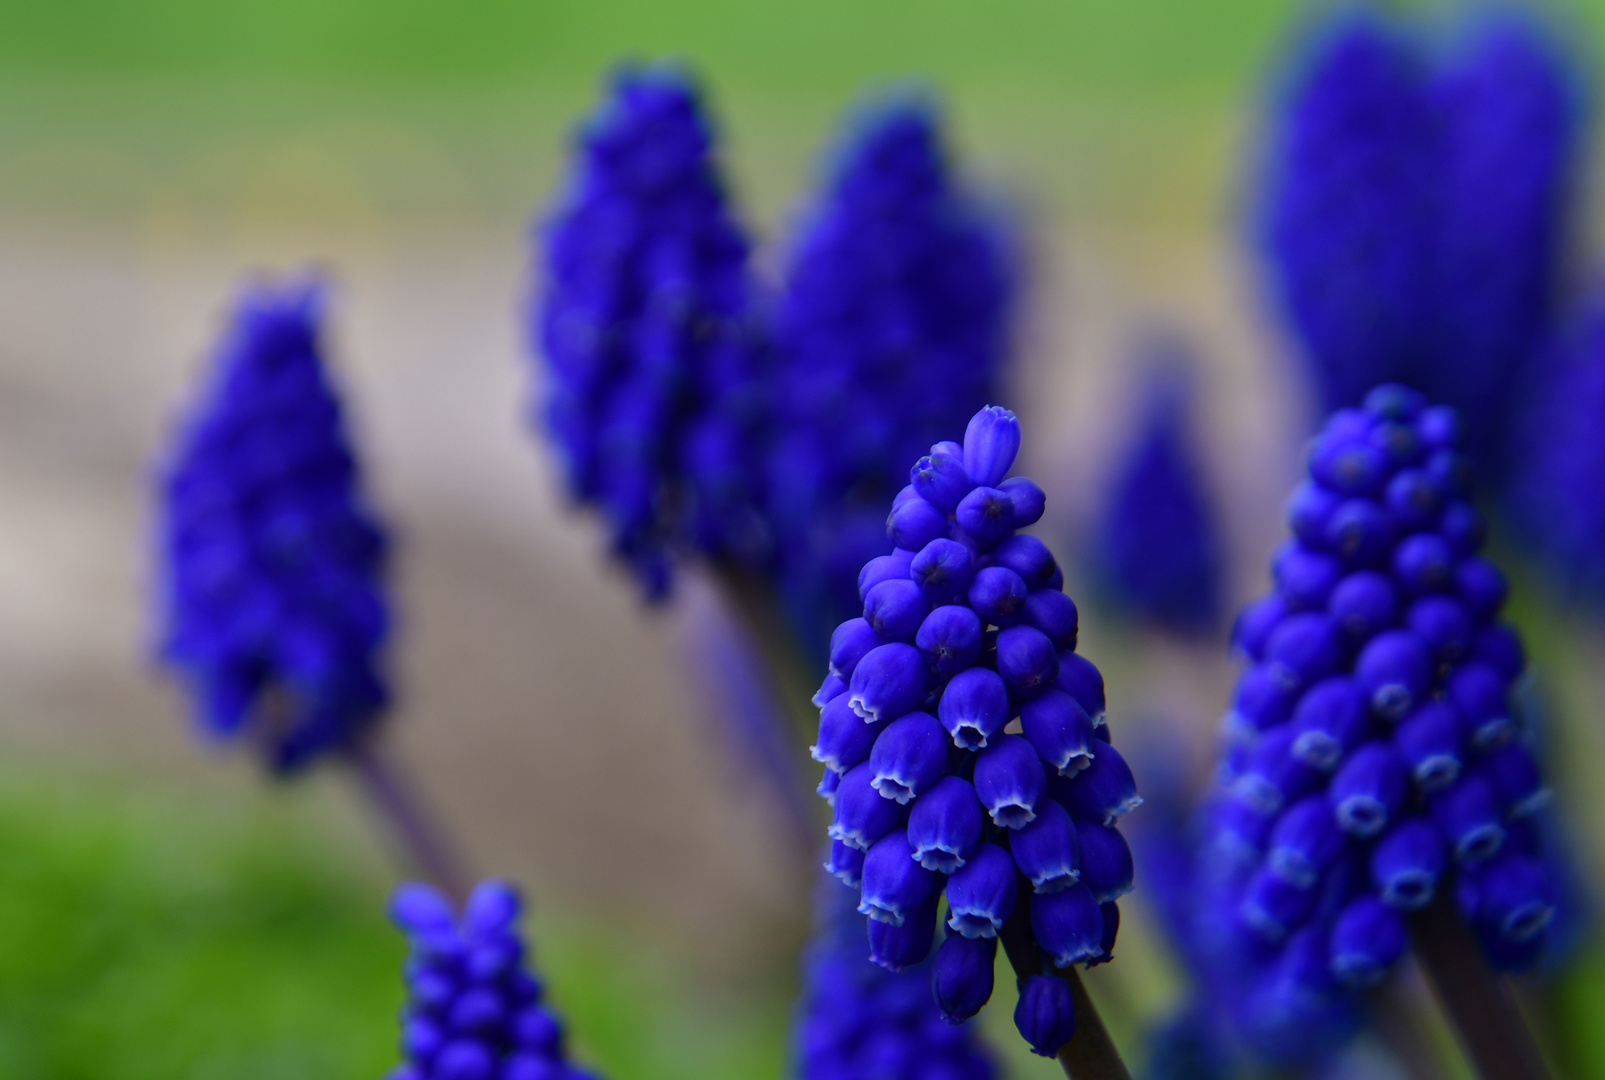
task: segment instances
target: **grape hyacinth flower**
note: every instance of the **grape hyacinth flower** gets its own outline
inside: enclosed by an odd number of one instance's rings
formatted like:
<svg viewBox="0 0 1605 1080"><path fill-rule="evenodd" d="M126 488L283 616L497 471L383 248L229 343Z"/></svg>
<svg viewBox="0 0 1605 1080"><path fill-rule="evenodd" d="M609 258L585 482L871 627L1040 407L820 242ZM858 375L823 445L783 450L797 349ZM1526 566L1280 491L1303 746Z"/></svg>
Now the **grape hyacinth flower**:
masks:
<svg viewBox="0 0 1605 1080"><path fill-rule="evenodd" d="M949 1024L932 1000L930 963L902 973L888 971L869 962L864 955L865 918L855 911L850 895L827 877L819 894L822 925L804 960L804 987L795 1037L795 1074L799 1080L836 1080L853 1077L947 1077L956 1080L994 1080L999 1072L973 1026Z"/></svg>
<svg viewBox="0 0 1605 1080"><path fill-rule="evenodd" d="M1077 652L1077 606L1061 591L1063 575L1045 544L1021 530L1042 517L1042 490L1025 478L1006 479L1020 446L1020 426L1012 411L989 405L971 418L962 443L939 442L912 468L911 483L896 496L886 527L895 550L868 562L858 578L865 614L842 623L832 638L829 671L817 697L822 712L814 756L827 767L822 791L835 809L828 870L859 891L873 961L895 971L921 964L936 947L933 982L938 1004L954 1022L974 1016L990 997L993 959L1001 939L1022 982L1016 1024L1036 1053L1054 1057L1081 1024L1101 1033L1096 1016L1078 1018L1071 1003L1073 972L1054 978L1051 969L1109 961L1118 929L1118 900L1132 885L1132 857L1116 826L1140 802L1130 770L1109 740L1102 675ZM939 906L946 895L943 941L937 946Z"/></svg>
<svg viewBox="0 0 1605 1080"><path fill-rule="evenodd" d="M1193 391L1177 344L1163 348L1173 355L1165 366L1148 373L1135 436L1120 459L1101 512L1098 533L1098 565L1119 602L1140 617L1179 635L1195 633L1213 626L1219 618L1222 568L1218 529L1193 445L1189 419Z"/></svg>
<svg viewBox="0 0 1605 1080"><path fill-rule="evenodd" d="M529 971L525 943L516 926L522 904L516 891L503 881L486 881L473 890L459 916L447 896L430 886L410 882L397 888L390 905L391 918L408 937L412 950L406 969L408 1000L402 1015L401 1051L405 1061L388 1074L389 1080L593 1080L595 1075L568 1062L564 1025L543 1001L543 984Z"/></svg>
<svg viewBox="0 0 1605 1080"><path fill-rule="evenodd" d="M757 371L763 336L755 330L748 240L732 215L714 157L714 135L690 78L667 67L623 67L614 74L606 102L577 136L577 166L557 211L543 229L544 293L531 308L531 338L546 360L547 399L541 414L563 458L569 490L577 500L597 506L612 528L614 549L636 572L650 598L661 598L670 586L669 550L687 545L717 557L756 558L762 545L756 523L752 443L762 412Z"/></svg>
<svg viewBox="0 0 1605 1080"><path fill-rule="evenodd" d="M825 184L792 241L777 319L777 365L773 378L774 431L768 490L778 574L804 641L824 640L833 625L855 612L861 600L852 592L852 576L864 561L887 550L882 524L886 502L906 481L906 466L945 433L955 431L993 394L1006 356L1013 285L1007 242L997 223L959 183L943 144L940 113L930 102L906 94L860 109L830 157Z"/></svg>
<svg viewBox="0 0 1605 1080"><path fill-rule="evenodd" d="M291 772L332 751L348 749L376 723L389 697L378 659L389 621L383 579L385 535L363 497L359 467L346 434L341 405L326 370L320 336L325 291L314 281L292 281L277 285L254 283L239 296L199 397L181 422L161 474L159 525L161 656L187 683L200 729L221 740L253 739L276 771Z"/></svg>
<svg viewBox="0 0 1605 1080"><path fill-rule="evenodd" d="M1482 555L1484 523L1470 502L1458 415L1400 384L1374 388L1360 408L1335 412L1309 450L1308 475L1287 504L1292 535L1273 562L1274 592L1243 610L1234 638L1247 663L1225 723L1229 743L1208 817L1213 912L1233 934L1225 949L1249 985L1239 988L1264 1041L1305 1041L1314 1025L1336 1023L1351 992L1381 982L1411 945L1463 920L1475 933L1484 961L1496 971L1523 970L1536 960L1555 910L1555 894L1532 816L1548 795L1511 693L1525 666L1520 639L1499 614L1508 592L1504 575Z"/></svg>

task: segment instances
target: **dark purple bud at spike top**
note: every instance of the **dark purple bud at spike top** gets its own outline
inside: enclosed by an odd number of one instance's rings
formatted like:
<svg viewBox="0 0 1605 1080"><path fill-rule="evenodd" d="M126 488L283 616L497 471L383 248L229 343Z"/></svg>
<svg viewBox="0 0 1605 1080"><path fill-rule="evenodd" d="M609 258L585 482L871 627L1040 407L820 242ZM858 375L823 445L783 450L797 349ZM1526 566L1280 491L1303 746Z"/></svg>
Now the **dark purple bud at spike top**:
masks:
<svg viewBox="0 0 1605 1080"><path fill-rule="evenodd" d="M911 471L911 485L920 496L944 512L951 513L975 485L959 459L938 451L919 459Z"/></svg>
<svg viewBox="0 0 1605 1080"><path fill-rule="evenodd" d="M984 547L991 547L1010 535L1015 527L1013 504L1007 494L995 488L984 486L973 490L962 500L955 512L957 522L967 535Z"/></svg>
<svg viewBox="0 0 1605 1080"><path fill-rule="evenodd" d="M1306 480L1295 488L1287 503L1286 516L1291 530L1301 541L1313 547L1321 547L1327 544L1327 527L1330 516L1343 500L1339 495L1317 483Z"/></svg>
<svg viewBox="0 0 1605 1080"><path fill-rule="evenodd" d="M864 618L846 620L836 628L831 637L829 669L831 673L844 681L850 681L859 661L872 650L887 643Z"/></svg>
<svg viewBox="0 0 1605 1080"><path fill-rule="evenodd" d="M1483 547L1487 537L1487 527L1484 518L1474 507L1464 501L1454 501L1445 508L1437 527L1439 532L1445 537L1458 555L1465 556L1473 555Z"/></svg>
<svg viewBox="0 0 1605 1080"><path fill-rule="evenodd" d="M1134 880L1134 862L1129 846L1116 828L1093 821L1078 820L1076 826L1080 848L1081 881L1101 904L1113 901L1131 891Z"/></svg>
<svg viewBox="0 0 1605 1080"><path fill-rule="evenodd" d="M1417 910L1425 907L1433 900L1439 880L1449 866L1449 840L1441 827L1429 818L1413 817L1399 823L1378 842L1371 855L1371 876L1384 903L1399 910Z"/></svg>
<svg viewBox="0 0 1605 1080"><path fill-rule="evenodd" d="M868 760L878 738L886 727L886 722L868 724L850 707L846 695L840 695L827 704L821 713L817 742L810 748L811 757L838 773L842 773Z"/></svg>
<svg viewBox="0 0 1605 1080"><path fill-rule="evenodd" d="M1045 496L1041 488L1030 480L1023 477L1015 477L994 486L1008 495L1013 506L1015 528L1026 528L1040 520L1045 508Z"/></svg>
<svg viewBox="0 0 1605 1080"><path fill-rule="evenodd" d="M946 514L922 498L916 496L894 507L887 520L887 535L897 547L918 552L933 540L947 535L949 531L949 522Z"/></svg>
<svg viewBox="0 0 1605 1080"><path fill-rule="evenodd" d="M963 464L969 476L977 485L992 487L1002 482L1012 466L1020 448L1021 432L1017 417L1011 410L998 406L987 406L975 414L968 423L963 443Z"/></svg>
<svg viewBox="0 0 1605 1080"><path fill-rule="evenodd" d="M1396 721L1425 699L1433 673L1433 662L1429 648L1419 635L1410 630L1391 630L1374 637L1360 653L1355 663L1355 676L1368 696L1372 711L1385 720Z"/></svg>
<svg viewBox="0 0 1605 1080"><path fill-rule="evenodd" d="M1317 786L1321 775L1292 755L1292 746L1298 734L1285 724L1262 735L1249 752L1245 767L1233 783L1232 788L1237 797L1267 814L1277 814L1284 805Z"/></svg>
<svg viewBox="0 0 1605 1080"><path fill-rule="evenodd" d="M1021 707L1022 734L1030 742L1044 762L1063 776L1074 776L1089 766L1100 744L1095 735L1092 721L1077 701L1062 690L1051 688Z"/></svg>
<svg viewBox="0 0 1605 1080"><path fill-rule="evenodd" d="M1072 778L1055 777L1052 786L1053 795L1077 818L1109 824L1142 804L1130 767L1111 744L1100 745L1089 766Z"/></svg>
<svg viewBox="0 0 1605 1080"><path fill-rule="evenodd" d="M995 938L973 939L958 935L949 935L938 948L933 967L933 990L938 1007L946 1019L955 1024L974 1017L989 1000L994 986L994 972L997 943Z"/></svg>
<svg viewBox="0 0 1605 1080"><path fill-rule="evenodd" d="M1016 866L1031 882L1036 893L1045 894L1061 891L1076 883L1080 877L1078 865L1080 847L1076 827L1065 809L1053 800L1043 800L1039 805L1036 819L1010 837L1010 847Z"/></svg>
<svg viewBox="0 0 1605 1080"><path fill-rule="evenodd" d="M1453 584L1456 561L1454 553L1446 541L1436 533L1424 532L1414 534L1403 539L1394 551L1392 566L1393 575L1408 594L1418 595L1449 590Z"/></svg>
<svg viewBox="0 0 1605 1080"><path fill-rule="evenodd" d="M1428 810L1449 837L1455 860L1470 863L1484 862L1498 852L1505 840L1505 830L1501 824L1502 814L1493 790L1487 780L1475 773L1464 774L1455 784L1433 796L1428 802Z"/></svg>
<svg viewBox="0 0 1605 1080"><path fill-rule="evenodd" d="M1404 624L1423 638L1438 661L1446 663L1459 661L1469 651L1473 633L1473 624L1466 607L1460 602L1445 596L1428 596L1415 601L1406 612Z"/></svg>
<svg viewBox="0 0 1605 1080"><path fill-rule="evenodd" d="M1508 742L1516 733L1516 726L1510 714L1505 675L1493 666L1480 662L1467 662L1456 669L1447 677L1446 696L1453 702L1467 722L1472 745L1479 748L1493 748Z"/></svg>
<svg viewBox="0 0 1605 1080"><path fill-rule="evenodd" d="M1331 973L1347 987L1362 989L1378 985L1408 948L1408 938L1403 920L1395 911L1368 894L1352 900L1338 916L1333 926L1330 941Z"/></svg>
<svg viewBox="0 0 1605 1080"><path fill-rule="evenodd" d="M1547 869L1538 859L1509 851L1483 869L1479 875L1477 921L1488 928L1504 943L1524 943L1535 939L1552 923L1556 910L1554 892Z"/></svg>
<svg viewBox="0 0 1605 1080"><path fill-rule="evenodd" d="M1459 776L1463 766L1463 750L1465 739L1465 722L1451 702L1439 699L1427 702L1404 719L1394 731L1393 741L1408 767L1417 788L1422 794L1430 794L1451 785Z"/></svg>
<svg viewBox="0 0 1605 1080"><path fill-rule="evenodd" d="M1032 746L1020 736L998 735L976 758L974 778L976 792L996 825L1001 828L1018 829L1035 819L1037 806L1044 796L1046 781L1043 765Z"/></svg>
<svg viewBox="0 0 1605 1080"><path fill-rule="evenodd" d="M929 677L924 657L916 647L902 643L891 643L874 648L858 662L851 677L848 701L854 712L869 722L895 718L915 708L925 698Z"/></svg>
<svg viewBox="0 0 1605 1080"><path fill-rule="evenodd" d="M961 673L974 665L984 645L984 624L971 608L960 605L944 605L934 609L922 624L915 638L916 645L930 666L942 674Z"/></svg>
<svg viewBox="0 0 1605 1080"><path fill-rule="evenodd" d="M1328 604L1328 611L1338 623L1341 631L1351 643L1363 643L1394 624L1398 618L1399 602L1396 588L1387 576L1377 571L1363 570L1346 576L1334 588Z"/></svg>
<svg viewBox="0 0 1605 1080"><path fill-rule="evenodd" d="M997 671L1011 690L1022 697L1028 698L1053 685L1060 671L1059 656L1051 641L1041 631L1029 626L1015 626L1001 630L997 639Z"/></svg>
<svg viewBox="0 0 1605 1080"><path fill-rule="evenodd" d="M1057 565L1053 555L1042 541L1034 536L1016 533L1001 542L993 554L997 565L1009 568L1019 575L1031 589L1043 588L1052 577Z"/></svg>
<svg viewBox="0 0 1605 1080"><path fill-rule="evenodd" d="M1363 408L1377 417L1394 422L1403 422L1412 420L1429 405L1426 396L1419 391L1399 383L1385 383L1372 388L1363 399Z"/></svg>
<svg viewBox="0 0 1605 1080"><path fill-rule="evenodd" d="M908 834L917 860L927 869L951 875L964 865L981 841L984 829L984 811L972 785L959 777L949 775L942 778L918 798L911 810L908 822Z"/></svg>
<svg viewBox="0 0 1605 1080"><path fill-rule="evenodd" d="M861 885L865 853L861 850L849 846L839 840L833 840L828 860L823 864L826 871L850 887L857 887Z"/></svg>
<svg viewBox="0 0 1605 1080"><path fill-rule="evenodd" d="M1454 588L1479 622L1489 620L1497 616L1508 596L1508 584L1503 573L1488 560L1478 557L1462 559L1454 574Z"/></svg>
<svg viewBox="0 0 1605 1080"><path fill-rule="evenodd" d="M1394 535L1392 522L1384 508L1372 499L1350 499L1341 504L1332 514L1328 522L1328 546L1350 566L1372 564L1387 554Z"/></svg>
<svg viewBox="0 0 1605 1080"><path fill-rule="evenodd" d="M990 740L1003 730L1010 718L1010 706L1007 688L998 673L985 668L970 668L953 677L944 690L938 708L939 719L952 738L954 745L965 750L986 749Z"/></svg>
<svg viewBox="0 0 1605 1080"><path fill-rule="evenodd" d="M1264 662L1282 667L1289 673L1291 680L1305 686L1336 671L1342 659L1342 642L1335 621L1324 613L1307 612L1291 615L1282 621L1267 641Z"/></svg>
<svg viewBox="0 0 1605 1080"><path fill-rule="evenodd" d="M1329 808L1339 829L1361 839L1368 839L1381 833L1402 810L1409 793L1408 766L1394 746L1386 740L1375 740L1357 749L1334 777L1329 789Z"/></svg>
<svg viewBox="0 0 1605 1080"><path fill-rule="evenodd" d="M949 878L946 892L950 915L948 924L953 931L970 938L994 938L1013 911L1017 900L1017 869L1010 853L995 845L983 843L977 847L969 860Z"/></svg>
<svg viewBox="0 0 1605 1080"><path fill-rule="evenodd" d="M890 580L907 579L911 576L911 567L915 553L902 549L896 549L893 553L876 557L868 561L858 576L858 587L860 599L865 600L870 589L884 581Z"/></svg>
<svg viewBox="0 0 1605 1080"><path fill-rule="evenodd" d="M1267 864L1272 873L1298 888L1313 888L1319 880L1321 873L1344 849L1344 837L1335 820L1332 806L1323 793L1306 797L1289 807L1280 817L1271 831Z"/></svg>
<svg viewBox="0 0 1605 1080"><path fill-rule="evenodd" d="M901 827L907 821L908 809L892 800L884 799L872 786L873 772L867 762L843 774L834 803L834 821L828 832L830 837L858 850L868 851L872 845L893 830Z"/></svg>
<svg viewBox="0 0 1605 1080"><path fill-rule="evenodd" d="M1431 528L1443 507L1443 493L1436 481L1422 469L1405 469L1396 474L1388 483L1384 496L1384 502L1389 512L1404 530L1411 531Z"/></svg>
<svg viewBox="0 0 1605 1080"><path fill-rule="evenodd" d="M873 774L872 785L883 797L905 805L927 790L943 776L946 770L948 753L948 737L941 724L927 713L913 712L895 720L880 733L869 755L869 763Z"/></svg>
<svg viewBox="0 0 1605 1080"><path fill-rule="evenodd" d="M1327 434L1318 438L1311 453L1310 472L1316 480L1341 495L1358 496L1374 494L1380 487L1387 472L1386 456L1375 447L1359 441Z"/></svg>
<svg viewBox="0 0 1605 1080"><path fill-rule="evenodd" d="M1520 818L1532 814L1548 803L1551 793L1544 783L1536 763L1528 751L1518 743L1512 742L1486 753L1478 762L1479 772L1488 779L1510 818Z"/></svg>
<svg viewBox="0 0 1605 1080"><path fill-rule="evenodd" d="M1471 652L1473 659L1489 664L1503 673L1510 680L1518 679L1525 670L1525 653L1520 639L1507 623L1495 623L1483 627L1475 636Z"/></svg>
<svg viewBox="0 0 1605 1080"><path fill-rule="evenodd" d="M934 944L937 915L937 893L933 890L931 896L916 910L908 914L901 925L896 926L873 918L867 921L871 961L894 972L899 972L923 962L930 954Z"/></svg>
<svg viewBox="0 0 1605 1080"><path fill-rule="evenodd" d="M946 604L965 594L974 572L969 550L962 544L944 537L931 541L912 560L909 567L909 575L932 604Z"/></svg>
<svg viewBox="0 0 1605 1080"><path fill-rule="evenodd" d="M1287 547L1276 560L1273 575L1279 592L1286 602L1289 609L1295 611L1318 609L1325 607L1331 592L1343 573L1343 563L1333 555L1294 544Z"/></svg>
<svg viewBox="0 0 1605 1080"><path fill-rule="evenodd" d="M871 589L865 601L864 616L876 633L886 640L912 643L923 621L931 610L930 603L919 585L908 579L884 581Z"/></svg>
<svg viewBox="0 0 1605 1080"><path fill-rule="evenodd" d="M1270 635L1289 612L1285 601L1277 594L1273 593L1244 607L1235 621L1232 632L1232 646L1252 661L1257 661L1262 658L1265 645Z"/></svg>
<svg viewBox="0 0 1605 1080"><path fill-rule="evenodd" d="M822 709L831 701L845 693L848 687L846 682L831 672L826 676L820 687L813 696L812 703Z"/></svg>
<svg viewBox="0 0 1605 1080"><path fill-rule="evenodd" d="M1076 1031L1076 1021L1070 989L1064 980L1052 975L1033 975L1023 982L1014 1015L1017 1029L1036 1055L1049 1058L1055 1057Z"/></svg>
<svg viewBox="0 0 1605 1080"><path fill-rule="evenodd" d="M1103 916L1099 903L1085 884L1076 884L1060 892L1033 896L1030 907L1032 931L1037 943L1057 967L1062 968L1094 958L1101 952L1103 937Z"/></svg>
<svg viewBox="0 0 1605 1080"><path fill-rule="evenodd" d="M1239 907L1239 916L1244 924L1268 941L1280 941L1304 924L1316 899L1316 890L1297 886L1266 869L1259 870L1250 883Z"/></svg>
<svg viewBox="0 0 1605 1080"><path fill-rule="evenodd" d="M1095 728L1105 724L1106 700L1103 676L1090 661L1077 653L1061 652L1059 673L1055 680L1055 686L1071 695L1082 707L1093 721Z"/></svg>
<svg viewBox="0 0 1605 1080"><path fill-rule="evenodd" d="M1311 767L1323 772L1332 772L1347 753L1366 736L1370 723L1366 697L1357 683L1348 676L1332 676L1317 683L1303 694L1293 712L1292 723L1297 735L1291 750L1294 756Z"/></svg>
<svg viewBox="0 0 1605 1080"><path fill-rule="evenodd" d="M936 874L920 865L913 857L913 848L905 831L898 828L871 846L864 860L861 899L858 911L872 919L899 926L934 894L938 878Z"/></svg>
<svg viewBox="0 0 1605 1080"><path fill-rule="evenodd" d="M1077 644L1078 624L1078 610L1073 600L1066 594L1058 590L1044 587L1032 590L1027 597L1025 605L1025 622L1043 632L1058 651L1073 650Z"/></svg>
<svg viewBox="0 0 1605 1080"><path fill-rule="evenodd" d="M1226 734L1233 739L1251 738L1258 733L1280 725L1288 720L1299 697L1297 683L1290 678L1286 669L1269 665L1259 665L1246 670L1239 679L1232 706L1225 719Z"/></svg>
<svg viewBox="0 0 1605 1080"><path fill-rule="evenodd" d="M1002 628L1016 625L1024 620L1028 588L1024 580L1012 570L1001 566L991 566L980 570L975 574L968 589L968 602L985 622Z"/></svg>

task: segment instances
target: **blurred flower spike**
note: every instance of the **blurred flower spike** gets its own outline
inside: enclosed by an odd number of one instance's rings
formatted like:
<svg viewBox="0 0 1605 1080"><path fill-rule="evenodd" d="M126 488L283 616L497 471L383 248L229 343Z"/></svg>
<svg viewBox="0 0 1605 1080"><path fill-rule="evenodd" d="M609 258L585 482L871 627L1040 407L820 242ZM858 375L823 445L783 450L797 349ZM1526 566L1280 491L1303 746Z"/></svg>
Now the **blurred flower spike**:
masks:
<svg viewBox="0 0 1605 1080"><path fill-rule="evenodd" d="M326 371L320 336L325 290L314 280L251 284L239 297L197 399L179 425L161 475L158 577L163 660L187 682L202 730L224 740L247 738L258 743L273 767L287 772L350 744L378 719L388 699L378 660L389 622L382 578L386 538L362 496L359 470L344 427L341 405Z"/></svg>
<svg viewBox="0 0 1605 1080"><path fill-rule="evenodd" d="M748 240L732 215L714 155L714 136L695 85L680 71L666 67L623 67L613 75L605 102L576 137L576 160L567 191L538 237L543 268L542 291L530 307L532 342L546 360L541 416L560 453L570 492L578 501L596 507L611 527L613 548L635 571L649 597L660 598L668 592L673 549L690 547L718 557L757 558L765 545L755 510L757 464L750 444L762 416L762 388L755 378L763 337L756 326Z"/></svg>
<svg viewBox="0 0 1605 1080"><path fill-rule="evenodd" d="M1075 1031L1069 984L1037 970L1111 960L1120 917L1116 900L1132 888L1132 858L1115 824L1140 802L1130 769L1109 741L1102 676L1076 650L1078 617L1054 557L1040 540L1019 531L1040 520L1045 505L1042 490L1026 478L1007 478L1021 444L1020 424L1008 409L989 405L972 416L962 442L939 441L911 469L911 482L894 498L886 529L894 551L867 562L858 579L864 615L841 623L832 638L828 674L816 697L822 713L813 756L827 767L820 791L834 806L828 870L859 891L872 961L896 971L921 964L935 946L940 902L946 896L945 936L932 963L937 1005L956 1023L975 1015L991 996L996 946L1003 939L1023 983L1016 1024L1035 1052L1052 1057Z"/></svg>
<svg viewBox="0 0 1605 1080"><path fill-rule="evenodd" d="M564 1025L545 1003L542 982L529 971L525 944L516 926L522 904L513 888L500 881L486 881L473 890L459 918L446 896L431 886L413 883L397 888L390 905L392 921L407 935L412 950L405 971L408 996L402 1015L401 1050L405 1061L388 1074L387 1080L595 1080L594 1074L568 1063Z"/></svg>
<svg viewBox="0 0 1605 1080"><path fill-rule="evenodd" d="M1437 904L1458 907L1494 970L1520 970L1535 963L1555 912L1556 891L1533 816L1549 795L1529 747L1531 734L1511 692L1524 670L1523 645L1500 615L1508 591L1504 575L1482 555L1484 522L1468 501L1469 478L1457 413L1395 383L1374 388L1360 408L1335 412L1310 447L1307 477L1287 503L1292 536L1273 560L1274 591L1243 609L1233 636L1247 664L1225 722L1228 744L1206 829L1209 908L1223 927L1214 962L1239 974L1240 1016L1262 1045L1317 1046L1319 1031L1343 1033L1351 993L1380 983L1409 948L1406 919Z"/></svg>

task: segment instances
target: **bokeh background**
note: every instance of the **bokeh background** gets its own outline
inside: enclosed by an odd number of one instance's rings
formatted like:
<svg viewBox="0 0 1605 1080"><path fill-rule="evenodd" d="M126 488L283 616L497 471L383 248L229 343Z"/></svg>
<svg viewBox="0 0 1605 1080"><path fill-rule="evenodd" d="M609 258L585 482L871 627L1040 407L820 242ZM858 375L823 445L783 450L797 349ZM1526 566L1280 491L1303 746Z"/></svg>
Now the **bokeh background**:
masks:
<svg viewBox="0 0 1605 1080"><path fill-rule="evenodd" d="M771 265L841 113L865 90L916 77L939 91L962 164L1026 222L1031 283L1009 395L1028 430L1025 468L1049 489L1048 538L1072 554L1133 412L1132 342L1159 326L1185 334L1200 356L1200 441L1231 554L1233 604L1259 591L1312 406L1255 282L1241 212L1259 116L1280 55L1305 12L1284 0L892 0L783 3L725 0L285 0L272 4L87 0L71 4L0 4L0 1074L18 1080L377 1078L393 1061L403 944L381 913L393 871L339 777L325 773L269 789L250 763L199 746L187 730L182 700L152 669L148 616L150 479L158 449L243 273L318 264L333 275L333 348L379 506L399 530L396 739L420 782L482 871L515 878L533 899L532 934L556 998L580 1032L578 1055L619 1079L779 1076L809 903L809 872L776 794L729 747L698 644L728 629L711 587L692 578L671 608L651 611L603 556L595 524L564 507L550 454L524 421L536 369L525 352L517 312L529 289L528 229L555 190L571 129L618 58L678 56L701 73L722 129L727 175ZM1156 646L1091 608L1083 614L1083 650L1106 670L1118 724L1151 712L1187 718L1177 760L1201 769L1233 673L1222 640ZM1558 701L1562 797L1584 823L1605 821L1585 768L1601 760L1605 646L1597 629L1535 583L1518 580L1517 615ZM1174 992L1175 978L1137 932L1120 983L1093 988L1138 1014ZM1605 1L1556 10L1584 60L1605 36ZM1586 863L1605 867L1605 828L1581 832ZM1583 193L1591 232L1604 204L1591 170ZM1585 965L1571 1008L1599 1000ZM1055 1067L1024 1057L1016 1075L1047 1075Z"/></svg>

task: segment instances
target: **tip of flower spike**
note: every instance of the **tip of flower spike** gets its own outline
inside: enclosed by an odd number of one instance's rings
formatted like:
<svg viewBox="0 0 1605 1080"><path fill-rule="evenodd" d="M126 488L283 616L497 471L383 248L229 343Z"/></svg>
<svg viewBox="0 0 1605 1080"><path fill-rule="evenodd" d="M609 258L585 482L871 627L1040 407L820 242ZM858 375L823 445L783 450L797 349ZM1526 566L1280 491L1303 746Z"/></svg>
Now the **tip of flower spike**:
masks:
<svg viewBox="0 0 1605 1080"><path fill-rule="evenodd" d="M1021 428L1015 412L1001 406L989 405L977 412L968 423L963 444L963 467L971 481L979 487L993 488L1003 481L1013 465L1021 444Z"/></svg>
<svg viewBox="0 0 1605 1080"><path fill-rule="evenodd" d="M490 880L477 885L464 907L464 925L483 932L493 932L507 928L518 918L522 904L516 888L506 881Z"/></svg>
<svg viewBox="0 0 1605 1080"><path fill-rule="evenodd" d="M447 895L435 886L419 882L408 882L399 886L392 895L389 910L392 921L402 930L411 934L431 934L451 930L456 919L453 907Z"/></svg>

